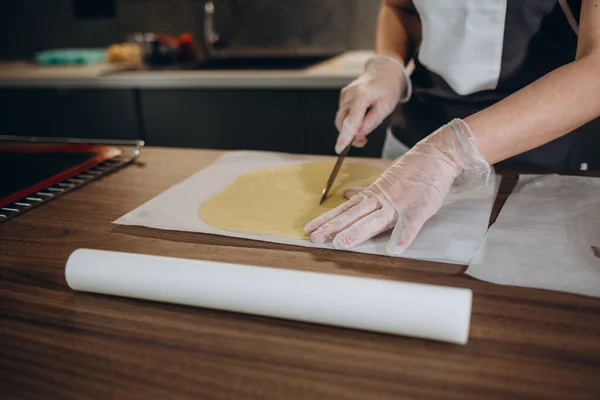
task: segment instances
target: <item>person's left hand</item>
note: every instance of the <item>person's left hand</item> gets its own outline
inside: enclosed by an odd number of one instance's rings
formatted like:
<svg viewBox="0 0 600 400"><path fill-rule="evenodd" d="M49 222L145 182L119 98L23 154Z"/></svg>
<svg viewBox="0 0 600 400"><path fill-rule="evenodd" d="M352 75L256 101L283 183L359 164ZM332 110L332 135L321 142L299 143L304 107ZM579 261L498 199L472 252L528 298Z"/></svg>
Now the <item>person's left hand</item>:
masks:
<svg viewBox="0 0 600 400"><path fill-rule="evenodd" d="M401 255L415 238L427 220L440 209L445 198L453 186L458 189L464 189L487 183L490 173L490 167L477 149L474 136L465 122L457 119L442 127L417 144L408 152L395 161L376 181L363 190L353 195L348 201L308 223L304 229L312 241L318 243L333 242L334 247L344 249L358 245L382 232L394 228L387 248L388 254Z"/></svg>

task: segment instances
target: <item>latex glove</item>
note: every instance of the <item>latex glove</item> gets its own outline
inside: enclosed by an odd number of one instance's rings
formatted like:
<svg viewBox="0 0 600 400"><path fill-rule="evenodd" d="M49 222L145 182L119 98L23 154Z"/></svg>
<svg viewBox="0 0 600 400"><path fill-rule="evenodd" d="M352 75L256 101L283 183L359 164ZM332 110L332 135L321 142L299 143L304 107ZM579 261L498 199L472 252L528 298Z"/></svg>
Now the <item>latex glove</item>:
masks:
<svg viewBox="0 0 600 400"><path fill-rule="evenodd" d="M440 209L446 196L451 190L460 191L487 184L492 169L477 149L474 136L464 121L456 119L443 126L417 144L408 152L399 158L373 183L338 207L320 216L306 225L305 230L313 242L322 243L333 241L334 248L345 249L360 244L380 233L394 228L386 250L392 255L401 255L415 238L426 221Z"/></svg>
<svg viewBox="0 0 600 400"><path fill-rule="evenodd" d="M344 190L343 194L346 199L349 199L358 194L365 189L369 185L359 185L357 186L351 187Z"/></svg>
<svg viewBox="0 0 600 400"><path fill-rule="evenodd" d="M411 94L410 78L402 63L393 57L384 55L376 55L369 59L365 65L365 72L358 78L342 89L340 96L339 105L335 120L335 124L339 132L335 150L339 154L355 137L354 146L363 147L367 141L366 136L382 123L385 118L392 113L400 101L407 101Z"/></svg>

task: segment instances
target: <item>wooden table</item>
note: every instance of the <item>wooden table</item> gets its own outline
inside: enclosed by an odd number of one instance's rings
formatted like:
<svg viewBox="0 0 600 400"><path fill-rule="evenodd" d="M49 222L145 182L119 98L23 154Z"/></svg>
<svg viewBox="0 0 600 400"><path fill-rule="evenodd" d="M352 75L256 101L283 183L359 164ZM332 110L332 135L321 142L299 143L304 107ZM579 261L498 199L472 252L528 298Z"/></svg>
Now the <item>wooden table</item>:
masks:
<svg viewBox="0 0 600 400"><path fill-rule="evenodd" d="M207 151L147 148L138 163L0 225L0 399L126 398L131 399L399 399L600 399L600 299L536 290L497 286L477 281L462 274L464 267L393 258L272 244L222 237L112 225L112 221L213 161L220 153ZM475 292L469 345L464 346L167 304L72 292L66 285L63 268L70 252L82 247L319 271L471 288ZM511 183L503 184L500 197L505 198Z"/></svg>

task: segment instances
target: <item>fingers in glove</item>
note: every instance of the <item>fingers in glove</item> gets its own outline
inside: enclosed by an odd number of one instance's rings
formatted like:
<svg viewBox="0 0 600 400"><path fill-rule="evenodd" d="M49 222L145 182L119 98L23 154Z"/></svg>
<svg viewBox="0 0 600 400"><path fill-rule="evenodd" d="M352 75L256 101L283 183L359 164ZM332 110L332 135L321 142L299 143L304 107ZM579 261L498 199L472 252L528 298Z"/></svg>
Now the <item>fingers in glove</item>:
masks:
<svg viewBox="0 0 600 400"><path fill-rule="evenodd" d="M362 195L354 197L363 199L353 207L327 222L320 227L311 234L311 240L316 243L323 243L331 241L339 233L355 223L359 220L368 215L381 208L380 203L375 198L363 196Z"/></svg>
<svg viewBox="0 0 600 400"><path fill-rule="evenodd" d="M343 195L348 199L349 199L358 194L368 186L366 185L360 185L354 187L348 188L344 190Z"/></svg>
<svg viewBox="0 0 600 400"><path fill-rule="evenodd" d="M354 140L353 145L355 147L359 148L363 148L366 144L367 143L367 139L365 138L358 138Z"/></svg>
<svg viewBox="0 0 600 400"><path fill-rule="evenodd" d="M395 256L399 256L407 249L417 236L427 219L420 216L407 218L402 214L398 219L386 248L388 254Z"/></svg>
<svg viewBox="0 0 600 400"><path fill-rule="evenodd" d="M357 94L356 90L352 90L347 93L342 92L339 103L338 108L336 115L335 121L335 125L338 131L341 132L343 127L343 123L349 113L351 109L355 104L357 100Z"/></svg>
<svg viewBox="0 0 600 400"><path fill-rule="evenodd" d="M339 133L342 129L342 125L345 119L349 112L349 108L347 107L340 107L337 112L336 114L335 121L335 126Z"/></svg>
<svg viewBox="0 0 600 400"><path fill-rule="evenodd" d="M366 96L361 97L357 97L355 101L350 108L348 113L341 124L341 128L335 148L336 153L339 153L352 142L362 125L366 112L370 105L370 98Z"/></svg>
<svg viewBox="0 0 600 400"><path fill-rule="evenodd" d="M338 249L347 249L360 244L377 235L393 228L397 219L397 212L391 207L384 207L364 217L345 230L336 235L333 241L333 246Z"/></svg>
<svg viewBox="0 0 600 400"><path fill-rule="evenodd" d="M364 196L358 196L343 203L337 207L321 215L308 223L305 227L305 231L309 236L316 230L326 223L360 203L364 198Z"/></svg>
<svg viewBox="0 0 600 400"><path fill-rule="evenodd" d="M361 127L357 133L357 140L364 138L382 123L385 117L382 112L380 104L374 104L365 116L362 123Z"/></svg>

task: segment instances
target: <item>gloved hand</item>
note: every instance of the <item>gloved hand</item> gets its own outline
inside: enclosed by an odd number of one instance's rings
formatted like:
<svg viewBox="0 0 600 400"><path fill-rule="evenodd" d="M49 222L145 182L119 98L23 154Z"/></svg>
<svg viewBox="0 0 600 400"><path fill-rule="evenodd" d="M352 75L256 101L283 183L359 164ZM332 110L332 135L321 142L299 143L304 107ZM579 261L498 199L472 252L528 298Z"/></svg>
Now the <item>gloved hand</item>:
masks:
<svg viewBox="0 0 600 400"><path fill-rule="evenodd" d="M357 245L382 232L394 228L386 250L392 255L401 255L415 238L425 222L439 210L450 190L459 191L465 190L487 183L492 169L477 149L474 136L467 124L458 118L448 124L443 126L418 143L408 152L399 158L373 183L338 207L320 216L306 225L305 230L313 242L322 243L332 241L335 248L344 249Z"/></svg>
<svg viewBox="0 0 600 400"><path fill-rule="evenodd" d="M411 94L411 87L409 75L400 61L390 56L382 55L376 55L369 59L365 65L365 72L358 78L342 89L338 109L335 120L335 124L339 132L335 150L338 154L355 138L354 143L355 147L363 147L367 141L366 136L382 123L385 118L392 113L399 102L408 100Z"/></svg>

